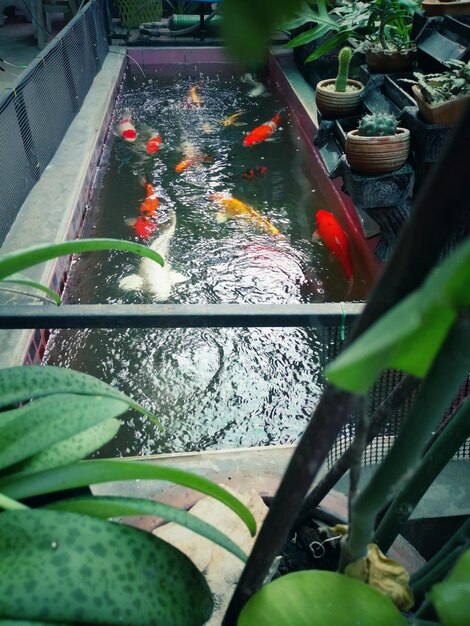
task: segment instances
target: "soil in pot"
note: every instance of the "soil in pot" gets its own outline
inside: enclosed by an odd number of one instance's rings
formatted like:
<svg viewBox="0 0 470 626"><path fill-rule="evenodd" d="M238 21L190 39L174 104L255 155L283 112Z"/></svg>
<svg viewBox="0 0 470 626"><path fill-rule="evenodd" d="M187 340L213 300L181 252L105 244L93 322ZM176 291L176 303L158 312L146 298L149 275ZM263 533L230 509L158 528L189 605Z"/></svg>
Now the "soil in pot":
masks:
<svg viewBox="0 0 470 626"><path fill-rule="evenodd" d="M318 109L325 117L334 118L345 117L353 114L360 110L362 103L361 97L365 87L358 81L348 79L347 86L345 93L336 91L335 86L336 78L321 81L317 84L315 98Z"/></svg>

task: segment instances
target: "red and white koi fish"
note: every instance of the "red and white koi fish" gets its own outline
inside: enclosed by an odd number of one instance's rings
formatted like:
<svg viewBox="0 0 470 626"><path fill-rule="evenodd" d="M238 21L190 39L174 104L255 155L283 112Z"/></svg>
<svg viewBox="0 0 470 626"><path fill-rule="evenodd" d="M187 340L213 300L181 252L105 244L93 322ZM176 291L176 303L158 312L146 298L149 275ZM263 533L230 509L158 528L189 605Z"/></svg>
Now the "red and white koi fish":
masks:
<svg viewBox="0 0 470 626"><path fill-rule="evenodd" d="M199 84L196 84L196 85L190 88L188 92L187 99L188 103L193 106L198 107L202 107L204 104L204 102L199 95L198 90Z"/></svg>
<svg viewBox="0 0 470 626"><path fill-rule="evenodd" d="M137 137L137 133L134 125L133 124L130 116L126 116L118 123L117 128L117 132L120 137L125 141L131 143L135 142Z"/></svg>
<svg viewBox="0 0 470 626"><path fill-rule="evenodd" d="M151 155L157 153L162 146L163 142L162 138L159 133L154 133L148 141L147 140L146 147L146 152Z"/></svg>
<svg viewBox="0 0 470 626"><path fill-rule="evenodd" d="M279 230L269 222L266 218L249 206L229 194L219 193L211 194L212 199L223 207L217 214L216 219L217 223L225 223L228 219L239 218L247 219L253 223L259 228L267 232L272 235L277 236L281 234Z"/></svg>
<svg viewBox="0 0 470 626"><path fill-rule="evenodd" d="M351 253L348 238L345 232L332 213L324 210L319 210L316 214L318 228L313 234L314 239L319 238L323 241L328 249L339 261L348 281L351 281L353 277L353 266Z"/></svg>
<svg viewBox="0 0 470 626"><path fill-rule="evenodd" d="M252 180L256 177L258 177L266 173L268 169L266 166L261 166L253 168L252 168L245 171L241 174L242 177L247 180Z"/></svg>
<svg viewBox="0 0 470 626"><path fill-rule="evenodd" d="M126 220L126 224L132 227L136 236L144 240L148 239L154 235L158 227L158 224L154 217L146 214L143 214L138 217Z"/></svg>
<svg viewBox="0 0 470 626"><path fill-rule="evenodd" d="M243 145L246 147L250 147L268 139L276 129L280 121L280 115L278 112L271 120L260 125L246 135L243 141Z"/></svg>

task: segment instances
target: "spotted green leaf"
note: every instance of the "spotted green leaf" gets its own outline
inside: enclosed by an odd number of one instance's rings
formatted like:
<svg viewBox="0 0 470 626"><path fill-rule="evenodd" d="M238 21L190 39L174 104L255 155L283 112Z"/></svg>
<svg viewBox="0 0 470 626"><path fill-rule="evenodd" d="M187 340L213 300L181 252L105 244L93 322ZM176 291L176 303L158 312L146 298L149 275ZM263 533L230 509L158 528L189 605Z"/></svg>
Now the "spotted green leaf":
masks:
<svg viewBox="0 0 470 626"><path fill-rule="evenodd" d="M237 622L237 626L353 626L407 626L407 621L389 599L374 589L359 581L334 572L314 570L291 573L277 579L261 588L245 605Z"/></svg>
<svg viewBox="0 0 470 626"><path fill-rule="evenodd" d="M111 496L96 496L94 497L82 497L60 501L47 505L48 509L73 512L105 519L127 516L151 515L160 517L170 522L176 523L206 538L229 551L241 560L246 561L246 554L232 541L223 533L216 528L186 511L164 503L138 498L127 498Z"/></svg>
<svg viewBox="0 0 470 626"><path fill-rule="evenodd" d="M0 408L6 407L41 397L65 393L89 396L101 396L119 399L125 401L129 407L138 411L146 416L160 428L162 428L158 419L151 413L123 393L111 386L90 375L65 368L50 366L18 366L0 370Z"/></svg>
<svg viewBox="0 0 470 626"><path fill-rule="evenodd" d="M382 370L389 368L398 369L419 377L425 376L457 316L468 310L470 303L470 239L463 244L432 273L423 285L380 318L375 324L348 347L326 370L326 375L329 381L346 390L358 393L364 393L371 387Z"/></svg>
<svg viewBox="0 0 470 626"><path fill-rule="evenodd" d="M212 612L212 597L204 578L189 559L173 547L150 534L131 527L107 522L72 513L41 510L11 511L0 514L0 578L2 589L0 596L0 615L9 619L18 619L52 623L56 622L140 626L151 626L167 624L174 626L196 626L204 624Z"/></svg>

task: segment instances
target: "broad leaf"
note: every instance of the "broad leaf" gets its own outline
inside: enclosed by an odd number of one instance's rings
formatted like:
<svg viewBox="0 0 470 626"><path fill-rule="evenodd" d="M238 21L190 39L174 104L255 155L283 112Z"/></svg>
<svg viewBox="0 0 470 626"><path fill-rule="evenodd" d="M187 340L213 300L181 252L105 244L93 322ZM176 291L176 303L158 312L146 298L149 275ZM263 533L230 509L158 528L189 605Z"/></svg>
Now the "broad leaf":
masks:
<svg viewBox="0 0 470 626"><path fill-rule="evenodd" d="M36 246L20 251L7 254L0 258L0 281L16 273L33 266L60 256L91 251L114 250L120 250L130 252L137 255L149 258L163 266L164 262L161 256L148 247L137 243L119 240L98 238L94 239L85 239L63 242L55 244L48 244Z"/></svg>
<svg viewBox="0 0 470 626"><path fill-rule="evenodd" d="M460 558L448 578L444 581L432 587L430 594L430 599L434 606L441 622L443 626L468 626L469 620L470 594L470 550L467 550Z"/></svg>
<svg viewBox="0 0 470 626"><path fill-rule="evenodd" d="M211 614L212 600L210 591L204 578L188 558L171 546L150 534L128 526L106 522L77 514L36 509L25 511L11 511L0 514L0 579L2 586L0 597L0 614L5 618L53 623L57 622L139 626L154 626L158 624L170 624L174 626L202 625Z"/></svg>
<svg viewBox="0 0 470 626"><path fill-rule="evenodd" d="M432 273L421 287L403 300L383 316L338 357L326 370L327 379L337 386L356 393L364 393L371 387L381 371L388 368L399 369L419 377L425 376L457 316L468 309L470 302L470 239L463 244Z"/></svg>
<svg viewBox="0 0 470 626"><path fill-rule="evenodd" d="M0 469L14 465L49 448L52 444L56 444L94 426L102 421L114 418L125 412L128 407L124 401L114 398L82 396L69 394L58 394L33 401L18 409L0 413ZM6 416L5 424L1 416Z"/></svg>
<svg viewBox="0 0 470 626"><path fill-rule="evenodd" d="M237 622L237 626L374 626L407 626L407 621L390 600L374 589L361 582L338 573L326 571L311 570L292 573L281 577L261 588L245 605Z"/></svg>
<svg viewBox="0 0 470 626"><path fill-rule="evenodd" d="M69 369L52 366L18 366L0 370L0 408L16 405L21 402L26 402L33 399L63 393L70 393L88 396L101 396L119 399L127 403L129 407L145 415L161 429L161 424L154 415L120 391L90 375Z"/></svg>
<svg viewBox="0 0 470 626"><path fill-rule="evenodd" d="M139 498L129 498L109 496L96 496L94 497L82 497L64 500L47 505L48 509L72 512L105 519L127 516L151 515L160 517L170 522L176 523L206 538L227 550L245 562L247 558L245 553L230 539L223 533L208 523L185 511L168 504Z"/></svg>
<svg viewBox="0 0 470 626"><path fill-rule="evenodd" d="M90 460L28 475L16 474L0 478L0 492L12 498L19 500L33 496L101 483L126 480L144 479L155 480L164 480L185 486L215 498L227 506L236 513L248 528L253 536L256 532L256 523L253 516L246 506L226 490L206 478L192 474L184 470L135 461L111 460Z"/></svg>

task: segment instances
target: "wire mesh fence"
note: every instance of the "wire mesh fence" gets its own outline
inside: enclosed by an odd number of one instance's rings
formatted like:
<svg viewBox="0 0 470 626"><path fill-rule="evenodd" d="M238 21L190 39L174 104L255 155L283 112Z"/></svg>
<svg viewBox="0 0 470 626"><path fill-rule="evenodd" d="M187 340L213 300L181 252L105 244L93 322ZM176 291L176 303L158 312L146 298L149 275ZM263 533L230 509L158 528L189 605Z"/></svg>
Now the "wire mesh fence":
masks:
<svg viewBox="0 0 470 626"><path fill-rule="evenodd" d="M96 75L101 68L108 51L105 9L105 3L98 0L91 0L50 43L36 58L20 77L17 84L0 101L0 246L5 239L25 199L46 168L63 138L72 120L80 108Z"/></svg>

